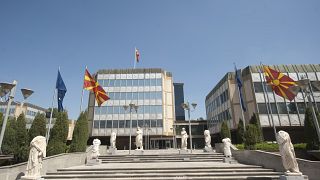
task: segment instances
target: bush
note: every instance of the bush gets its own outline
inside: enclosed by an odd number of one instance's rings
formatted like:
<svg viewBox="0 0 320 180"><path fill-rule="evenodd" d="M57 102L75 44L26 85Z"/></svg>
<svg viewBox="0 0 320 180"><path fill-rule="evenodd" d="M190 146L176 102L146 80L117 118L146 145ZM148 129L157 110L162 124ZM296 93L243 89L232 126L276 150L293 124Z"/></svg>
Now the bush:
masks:
<svg viewBox="0 0 320 180"><path fill-rule="evenodd" d="M256 135L257 139L257 143L260 143L264 141L263 134L261 126L260 121L256 114L254 113L251 118L249 124L252 124L256 126L256 131L257 129Z"/></svg>
<svg viewBox="0 0 320 180"><path fill-rule="evenodd" d="M231 140L231 135L230 130L228 126L226 121L223 121L222 126L221 124L221 129L220 134L221 140L225 138L230 138Z"/></svg>
<svg viewBox="0 0 320 180"><path fill-rule="evenodd" d="M26 121L25 116L22 112L17 119L16 126L16 139L17 147L14 156L16 162L22 162L27 161L28 157L28 151L29 147L28 134L26 127Z"/></svg>
<svg viewBox="0 0 320 180"><path fill-rule="evenodd" d="M304 143L298 143L300 144L296 144L292 145L295 147L293 148L297 150L298 149L302 150L306 150L306 145L308 144Z"/></svg>
<svg viewBox="0 0 320 180"><path fill-rule="evenodd" d="M239 119L239 121L237 131L237 142L238 144L242 144L244 141L244 124L242 120L243 119Z"/></svg>
<svg viewBox="0 0 320 180"><path fill-rule="evenodd" d="M3 154L9 155L14 155L17 147L16 136L16 128L15 130L16 124L16 120L13 118L9 118L7 123L5 132L2 146L2 150Z"/></svg>
<svg viewBox="0 0 320 180"><path fill-rule="evenodd" d="M29 137L29 142L31 142L32 141L34 137L39 136L46 136L46 119L45 114L36 113L38 114L35 117L35 118L32 123L31 128L30 128L28 133Z"/></svg>
<svg viewBox="0 0 320 180"><path fill-rule="evenodd" d="M66 143L55 140L51 140L47 147L47 156L57 155L58 154L65 153L67 148L67 147Z"/></svg>
<svg viewBox="0 0 320 180"><path fill-rule="evenodd" d="M255 125L251 124L250 123L247 127L245 134L245 143L244 148L248 150L255 150L256 148L257 138L256 134L257 136L257 127Z"/></svg>
<svg viewBox="0 0 320 180"><path fill-rule="evenodd" d="M256 149L258 150L262 150L272 152L278 152L279 150L279 145L276 143L267 143L263 142L265 143L257 143L256 145Z"/></svg>
<svg viewBox="0 0 320 180"><path fill-rule="evenodd" d="M84 152L86 151L87 143L89 137L88 130L88 125L87 114L86 112L82 112L79 117L77 121L73 132L73 136L72 141L70 147L70 152Z"/></svg>
<svg viewBox="0 0 320 180"><path fill-rule="evenodd" d="M320 146L316 130L313 119L312 111L310 108L306 108L305 117L304 127L304 131L305 141L307 145L306 144L306 149L309 150L319 150L320 148ZM318 121L320 125L320 118L318 113Z"/></svg>

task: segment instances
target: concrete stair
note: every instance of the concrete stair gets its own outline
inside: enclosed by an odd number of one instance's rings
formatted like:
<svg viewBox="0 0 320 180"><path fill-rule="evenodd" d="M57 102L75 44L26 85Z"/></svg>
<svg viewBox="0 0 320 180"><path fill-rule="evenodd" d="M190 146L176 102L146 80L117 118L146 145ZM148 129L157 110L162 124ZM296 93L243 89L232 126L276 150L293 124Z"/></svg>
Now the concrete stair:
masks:
<svg viewBox="0 0 320 180"><path fill-rule="evenodd" d="M81 166L59 169L55 172L49 172L42 178L60 180L73 179L77 179L100 180L104 179L127 180L131 179L147 180L156 179L154 180L175 179L191 179L224 180L247 179L272 180L279 179L279 176L283 173L275 172L271 169L267 169L260 166L223 163L223 155L219 153L212 153L208 154L202 153L194 153L192 154L157 154L135 155L119 155L101 156L102 164L94 166Z"/></svg>

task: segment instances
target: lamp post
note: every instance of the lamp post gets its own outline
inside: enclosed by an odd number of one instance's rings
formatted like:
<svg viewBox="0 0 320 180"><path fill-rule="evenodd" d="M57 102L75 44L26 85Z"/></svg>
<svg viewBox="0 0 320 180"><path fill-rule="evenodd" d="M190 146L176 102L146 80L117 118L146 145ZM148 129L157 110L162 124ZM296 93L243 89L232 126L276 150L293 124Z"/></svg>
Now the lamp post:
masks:
<svg viewBox="0 0 320 180"><path fill-rule="evenodd" d="M191 154L192 152L192 139L191 128L191 124L190 120L191 122L190 113L191 110L189 102L185 102L187 103L182 103L181 105L183 109L188 111L189 127L190 144ZM191 103L191 105L193 109L193 111L194 111L197 105L196 103Z"/></svg>
<svg viewBox="0 0 320 180"><path fill-rule="evenodd" d="M26 101L26 99L34 93L34 91L30 89L24 88L22 88L21 91L24 98L24 99L21 104L21 108Z"/></svg>
<svg viewBox="0 0 320 180"><path fill-rule="evenodd" d="M176 130L175 132L176 128L174 123L172 126L172 128L169 128L173 130L173 148L176 149L177 148L176 143Z"/></svg>
<svg viewBox="0 0 320 180"><path fill-rule="evenodd" d="M2 144L4 135L7 122L10 110L10 107L15 95L16 88L17 82L18 81L14 80L13 83L0 83L1 87L2 91L3 89L4 94L6 94L10 92L9 98L8 102L4 119L2 126L2 128L0 136L0 150L2 155Z"/></svg>
<svg viewBox="0 0 320 180"><path fill-rule="evenodd" d="M132 128L132 112L133 108L137 113L138 107L138 106L132 103L128 104L130 105L124 105L123 107L126 112L129 108L130 116L130 126L129 141L129 156L131 153L131 144Z"/></svg>

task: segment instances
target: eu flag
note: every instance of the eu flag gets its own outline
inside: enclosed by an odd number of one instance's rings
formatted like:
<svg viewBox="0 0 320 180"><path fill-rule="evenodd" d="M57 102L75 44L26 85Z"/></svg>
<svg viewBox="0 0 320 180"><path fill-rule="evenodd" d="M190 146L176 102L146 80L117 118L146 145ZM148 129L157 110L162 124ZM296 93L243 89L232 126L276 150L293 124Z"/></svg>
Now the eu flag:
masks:
<svg viewBox="0 0 320 180"><path fill-rule="evenodd" d="M62 78L59 70L58 69L58 74L56 84L57 93L58 105L58 112L63 111L63 105L62 105L65 94L67 91L66 87Z"/></svg>
<svg viewBox="0 0 320 180"><path fill-rule="evenodd" d="M244 112L246 111L246 109L243 98L242 91L242 89L241 91L243 85L242 82L241 78L239 74L241 74L241 69L238 70L235 66L235 68L236 80L239 92L240 101L241 107Z"/></svg>

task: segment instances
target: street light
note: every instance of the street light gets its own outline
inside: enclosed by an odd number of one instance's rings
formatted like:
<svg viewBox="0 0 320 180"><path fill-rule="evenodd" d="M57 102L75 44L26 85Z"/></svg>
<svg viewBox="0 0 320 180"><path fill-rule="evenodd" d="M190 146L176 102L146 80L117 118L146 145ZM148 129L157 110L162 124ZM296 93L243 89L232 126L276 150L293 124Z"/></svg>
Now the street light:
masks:
<svg viewBox="0 0 320 180"><path fill-rule="evenodd" d="M130 103L128 107L128 105L124 105L123 107L126 112L129 108L130 116L130 135L129 139L130 137L129 142L129 154L131 154L131 144L132 128L132 110L134 109L136 112L137 114L138 106L132 103Z"/></svg>
<svg viewBox="0 0 320 180"><path fill-rule="evenodd" d="M190 144L191 154L192 152L192 139L191 128L191 124L190 119L191 121L190 115L190 111L191 111L189 102L185 103L182 103L181 105L183 109L188 111L189 127ZM196 103L191 103L191 105L193 109L192 111L194 111L197 105Z"/></svg>
<svg viewBox="0 0 320 180"><path fill-rule="evenodd" d="M22 107L28 97L32 95L34 92L33 90L25 88L22 88L21 91L24 98L24 99L21 104L21 108Z"/></svg>

